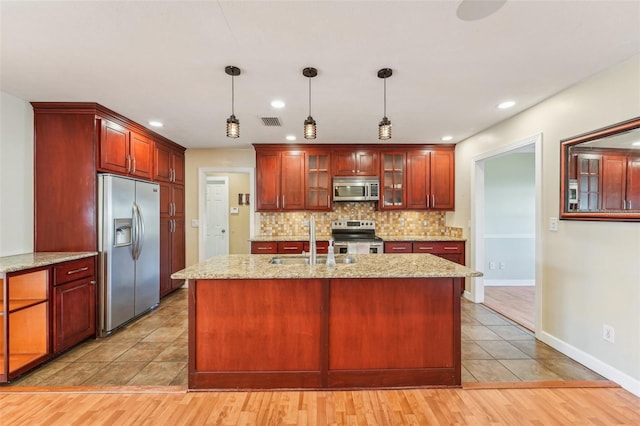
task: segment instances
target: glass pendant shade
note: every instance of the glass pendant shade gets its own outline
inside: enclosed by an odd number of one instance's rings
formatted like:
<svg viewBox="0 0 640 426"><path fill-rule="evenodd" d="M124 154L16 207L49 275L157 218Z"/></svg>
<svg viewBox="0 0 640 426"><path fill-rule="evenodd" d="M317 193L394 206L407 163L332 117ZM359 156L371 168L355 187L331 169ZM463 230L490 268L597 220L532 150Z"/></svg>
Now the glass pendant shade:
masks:
<svg viewBox="0 0 640 426"><path fill-rule="evenodd" d="M392 131L392 125L390 121L386 116L385 116L379 124L379 140L386 140L391 139Z"/></svg>
<svg viewBox="0 0 640 426"><path fill-rule="evenodd" d="M308 116L304 123L304 138L307 139L316 139L316 123L314 119L310 116Z"/></svg>
<svg viewBox="0 0 640 426"><path fill-rule="evenodd" d="M234 116L236 115L232 115L227 119L226 130L226 136L230 138L237 138L241 135L239 135L240 131L240 125L239 120Z"/></svg>

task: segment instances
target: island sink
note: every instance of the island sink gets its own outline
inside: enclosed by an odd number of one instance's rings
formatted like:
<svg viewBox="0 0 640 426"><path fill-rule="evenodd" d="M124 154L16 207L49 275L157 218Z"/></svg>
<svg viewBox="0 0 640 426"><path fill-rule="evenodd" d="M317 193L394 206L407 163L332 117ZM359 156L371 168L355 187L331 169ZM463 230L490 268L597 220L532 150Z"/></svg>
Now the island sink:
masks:
<svg viewBox="0 0 640 426"><path fill-rule="evenodd" d="M269 262L270 264L283 265L310 265L310 260L308 256L278 256L272 258ZM352 257L348 256L335 256L336 264L351 264L356 263L356 259ZM317 264L322 265L326 264L326 256L317 256Z"/></svg>

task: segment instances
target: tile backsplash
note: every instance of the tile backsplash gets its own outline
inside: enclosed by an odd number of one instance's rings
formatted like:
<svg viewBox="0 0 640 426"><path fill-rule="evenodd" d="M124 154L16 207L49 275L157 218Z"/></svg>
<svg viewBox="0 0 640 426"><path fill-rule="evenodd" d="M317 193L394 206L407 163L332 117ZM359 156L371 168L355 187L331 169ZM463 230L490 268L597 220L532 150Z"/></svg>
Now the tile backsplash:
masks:
<svg viewBox="0 0 640 426"><path fill-rule="evenodd" d="M413 211L376 211L374 202L342 202L334 204L334 212L298 212L276 213L257 213L259 224L259 236L299 236L308 234L308 227L304 224L312 214L315 218L317 235L323 235L327 236L331 234L331 221L341 219L373 219L376 223L376 234L385 236L448 236L456 238L463 238L463 228L453 227L446 227L445 222L445 212Z"/></svg>

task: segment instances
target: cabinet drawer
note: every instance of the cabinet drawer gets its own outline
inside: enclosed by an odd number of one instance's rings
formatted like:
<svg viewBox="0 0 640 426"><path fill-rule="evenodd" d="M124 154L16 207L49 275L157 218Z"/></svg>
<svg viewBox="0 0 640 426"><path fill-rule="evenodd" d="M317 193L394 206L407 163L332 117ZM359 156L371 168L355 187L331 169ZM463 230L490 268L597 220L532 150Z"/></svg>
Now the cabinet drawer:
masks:
<svg viewBox="0 0 640 426"><path fill-rule="evenodd" d="M392 254L395 253L412 253L412 242L384 242L384 253Z"/></svg>
<svg viewBox="0 0 640 426"><path fill-rule="evenodd" d="M54 285L58 285L85 277L90 277L94 276L94 257L85 258L62 263L58 265L54 266Z"/></svg>
<svg viewBox="0 0 640 426"><path fill-rule="evenodd" d="M329 245L328 241L317 241L316 244L316 250L317 254L327 254L328 252L328 245ZM303 250L305 253L309 253L310 249L309 242L304 242L303 245Z"/></svg>
<svg viewBox="0 0 640 426"><path fill-rule="evenodd" d="M464 252L464 242L456 242L439 241L435 242L413 242L413 252L416 253L447 254L459 254Z"/></svg>
<svg viewBox="0 0 640 426"><path fill-rule="evenodd" d="M278 254L278 249L277 242L251 242L251 254Z"/></svg>
<svg viewBox="0 0 640 426"><path fill-rule="evenodd" d="M295 242L278 242L278 254L298 254L302 253L303 249L303 241L297 241Z"/></svg>

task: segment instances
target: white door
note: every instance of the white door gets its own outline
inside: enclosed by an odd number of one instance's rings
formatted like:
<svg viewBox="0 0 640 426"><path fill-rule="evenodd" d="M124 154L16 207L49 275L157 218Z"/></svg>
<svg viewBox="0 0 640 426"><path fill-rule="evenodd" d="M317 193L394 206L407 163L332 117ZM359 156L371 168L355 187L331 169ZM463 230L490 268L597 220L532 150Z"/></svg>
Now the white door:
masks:
<svg viewBox="0 0 640 426"><path fill-rule="evenodd" d="M206 187L205 214L205 223L200 225L205 227L204 232L205 240L204 242L205 258L229 253L229 228L228 213L229 209L228 196L228 177L207 177Z"/></svg>

